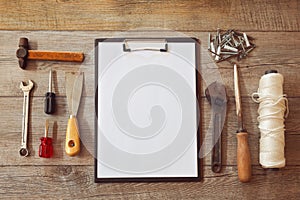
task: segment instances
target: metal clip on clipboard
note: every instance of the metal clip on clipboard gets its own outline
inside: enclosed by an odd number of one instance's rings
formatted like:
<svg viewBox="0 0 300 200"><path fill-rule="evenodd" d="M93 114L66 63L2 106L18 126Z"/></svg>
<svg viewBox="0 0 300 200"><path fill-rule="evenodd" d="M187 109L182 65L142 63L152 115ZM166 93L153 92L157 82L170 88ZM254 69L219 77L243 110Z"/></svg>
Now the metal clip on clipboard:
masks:
<svg viewBox="0 0 300 200"><path fill-rule="evenodd" d="M166 39L125 39L124 42L123 46L123 50L124 52L143 51L154 51L167 52L168 50L168 44Z"/></svg>

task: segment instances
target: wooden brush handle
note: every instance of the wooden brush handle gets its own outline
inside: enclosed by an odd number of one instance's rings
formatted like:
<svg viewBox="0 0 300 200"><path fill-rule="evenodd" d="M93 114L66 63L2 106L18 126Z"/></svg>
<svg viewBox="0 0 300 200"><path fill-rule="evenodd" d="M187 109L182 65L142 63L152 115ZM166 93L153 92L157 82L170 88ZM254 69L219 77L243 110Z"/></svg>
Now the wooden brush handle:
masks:
<svg viewBox="0 0 300 200"><path fill-rule="evenodd" d="M237 144L238 142L237 151L237 163L239 180L242 182L249 182L251 178L251 161L250 152L248 144L248 134L245 132L240 132L238 133L237 134Z"/></svg>

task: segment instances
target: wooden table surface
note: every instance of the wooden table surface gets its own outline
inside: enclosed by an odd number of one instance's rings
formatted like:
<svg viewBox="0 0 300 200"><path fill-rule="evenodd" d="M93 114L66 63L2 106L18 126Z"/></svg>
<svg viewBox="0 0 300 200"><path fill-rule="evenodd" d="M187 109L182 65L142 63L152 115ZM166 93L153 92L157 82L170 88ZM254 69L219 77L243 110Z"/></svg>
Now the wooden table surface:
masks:
<svg viewBox="0 0 300 200"><path fill-rule="evenodd" d="M69 199L87 198L92 199L262 199L300 199L300 194L300 77L300 55L300 4L298 0L248 1L236 0L230 1L212 0L168 1L158 0L154 1L104 0L98 1L76 0L53 0L47 1L14 0L0 2L0 113L0 126L1 132L0 147L1 151L0 162L0 199L32 199L36 198ZM217 28L226 29L236 29L247 33L255 38L256 49L245 59L240 62L241 89L245 126L248 130L252 164L252 179L250 183L240 183L237 176L236 157L236 122L233 86L233 68L227 63L218 63L219 71L227 88L229 98L227 120L224 128L223 143L224 164L222 173L218 174L212 173L210 169L210 154L203 159L203 180L199 182L133 183L120 183L94 184L93 134L94 68L93 47L95 38L122 36L127 36L129 31L141 32L147 30L158 36L168 30L170 35L175 33L199 38L206 46L208 32L215 32ZM259 164L259 130L256 118L258 105L251 100L250 95L257 90L259 78L269 69L276 69L285 77L284 91L288 96L290 113L286 121L285 143L286 167L276 171L264 170ZM80 113L80 127L84 137L84 147L77 157L68 157L64 152L64 142L68 113L65 89L65 72L85 71L85 81ZM20 70L15 54L19 38L24 36L28 37L32 49L71 51L82 51L87 55L83 64L54 62L30 61L26 70ZM29 79L35 81L35 86L31 94L32 98L30 112L29 139L30 156L25 158L20 157L18 152L20 147L23 98L23 93L19 88L20 82ZM39 138L44 134L43 125L46 118L50 119L54 142L54 157L50 159L41 159L38 155ZM54 82L58 105L58 112L50 117L43 113L44 94L48 86L48 73L51 67L54 71ZM202 112L201 132L205 135L210 121L210 108L203 94L201 100ZM203 80L201 91L202 95L206 86Z"/></svg>

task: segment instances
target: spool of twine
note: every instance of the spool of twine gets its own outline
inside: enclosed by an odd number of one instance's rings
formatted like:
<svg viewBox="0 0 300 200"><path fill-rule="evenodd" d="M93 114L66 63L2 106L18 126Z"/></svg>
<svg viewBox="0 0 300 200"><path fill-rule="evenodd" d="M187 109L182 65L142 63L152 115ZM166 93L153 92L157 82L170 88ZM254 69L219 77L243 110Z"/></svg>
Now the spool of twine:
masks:
<svg viewBox="0 0 300 200"><path fill-rule="evenodd" d="M283 94L283 83L284 79L282 75L275 70L268 70L261 78L259 82L259 87L257 92L252 94L252 98L255 102L259 103L258 113L259 115L257 119L259 123L260 135L260 144L259 161L263 168L281 168L285 166L285 158L284 154L285 140L284 132L285 130L284 121L288 114L288 101L285 94Z"/></svg>

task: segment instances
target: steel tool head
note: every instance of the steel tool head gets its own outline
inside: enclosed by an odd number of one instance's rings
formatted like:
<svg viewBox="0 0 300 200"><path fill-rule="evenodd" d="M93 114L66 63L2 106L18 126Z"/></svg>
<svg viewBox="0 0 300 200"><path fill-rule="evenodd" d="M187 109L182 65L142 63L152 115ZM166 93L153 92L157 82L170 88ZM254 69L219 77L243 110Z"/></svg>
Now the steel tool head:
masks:
<svg viewBox="0 0 300 200"><path fill-rule="evenodd" d="M23 82L20 83L20 90L21 88L23 92L29 91L33 88L34 84L31 80L29 80L27 86L26 84L25 86Z"/></svg>
<svg viewBox="0 0 300 200"><path fill-rule="evenodd" d="M239 78L238 69L236 64L234 64L234 90L235 94L236 110L236 114L238 117L238 132L245 131L243 124L242 115L241 98L239 84Z"/></svg>
<svg viewBox="0 0 300 200"><path fill-rule="evenodd" d="M16 55L19 61L19 64L20 68L25 69L26 67L27 60L28 54L28 50L29 46L28 43L28 39L26 38L20 38L19 43L19 47L17 51L16 50Z"/></svg>
<svg viewBox="0 0 300 200"><path fill-rule="evenodd" d="M79 106L82 92L83 84L83 72L79 73L66 73L66 92L67 96L68 104L70 115L75 116L77 115L77 113Z"/></svg>
<svg viewBox="0 0 300 200"><path fill-rule="evenodd" d="M29 150L25 148L21 148L19 151L20 156L27 157L29 154Z"/></svg>
<svg viewBox="0 0 300 200"><path fill-rule="evenodd" d="M218 107L218 109L226 108L227 98L225 85L222 84L216 81L211 84L205 89L205 93L206 97L211 105L217 107Z"/></svg>
<svg viewBox="0 0 300 200"><path fill-rule="evenodd" d="M72 94L72 115L76 116L78 111L79 106L82 92L83 86L83 72L81 72L76 79L74 83Z"/></svg>

